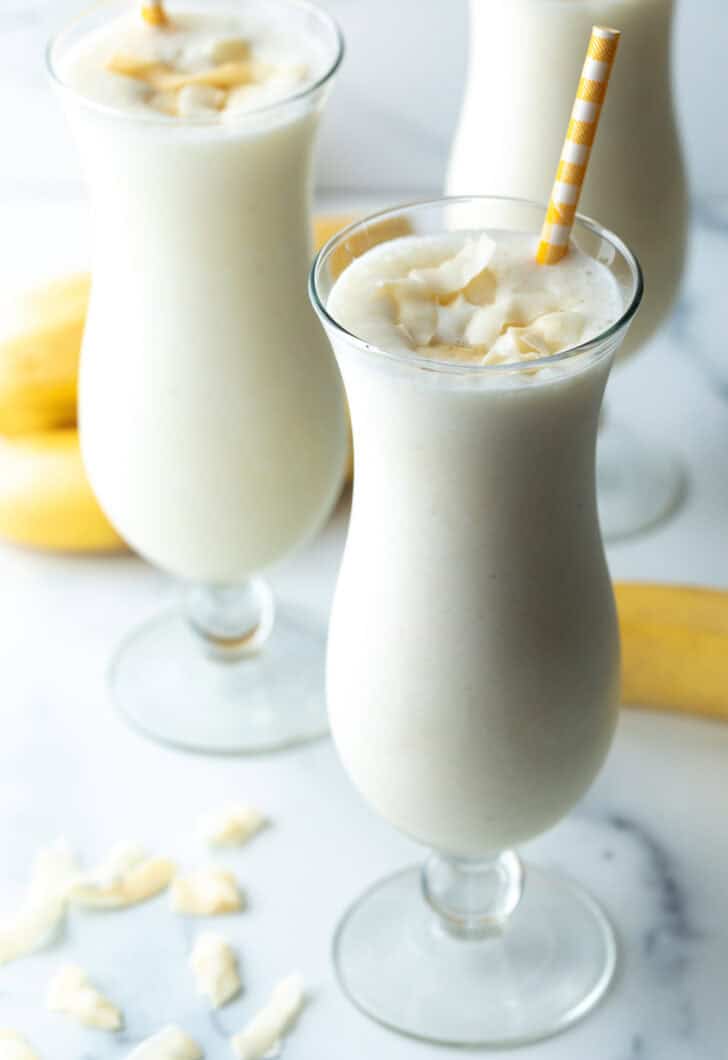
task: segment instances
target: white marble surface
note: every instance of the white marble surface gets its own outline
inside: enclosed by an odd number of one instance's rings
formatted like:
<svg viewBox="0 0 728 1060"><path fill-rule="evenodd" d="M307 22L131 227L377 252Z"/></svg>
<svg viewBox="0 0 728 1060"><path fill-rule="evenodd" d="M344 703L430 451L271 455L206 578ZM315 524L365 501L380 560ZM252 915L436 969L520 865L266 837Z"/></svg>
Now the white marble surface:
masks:
<svg viewBox="0 0 728 1060"><path fill-rule="evenodd" d="M354 793L327 743L259 759L207 759L162 749L128 731L113 713L105 687L105 671L112 648L129 628L172 600L175 587L132 556L103 559L53 557L0 547L0 642L2 646L0 785L0 909L11 908L21 891L36 847L63 832L89 863L117 839L136 838L190 866L207 858L191 827L197 814L232 798L250 799L270 813L275 825L248 848L219 858L235 869L251 897L251 910L222 924L240 948L246 989L243 998L213 1017L196 998L185 961L194 926L171 916L165 897L124 913L73 915L63 938L49 949L0 970L0 1024L23 1030L46 1060L112 1060L125 1056L132 1043L173 1019L200 1039L213 1060L231 1055L224 1038L243 1024L278 976L299 967L312 989L312 1001L285 1047L285 1060L414 1060L462 1055L406 1041L369 1022L348 1004L333 981L329 957L331 931L340 912L372 879L419 858L420 852L371 813ZM562 868L583 882L603 901L617 925L621 944L620 972L613 991L597 1012L567 1034L518 1054L545 1060L724 1060L728 1055L728 1010L726 1006L728 855L726 774L728 725L625 710L608 764L588 797L565 822L526 850L527 856ZM614 576L728 585L728 478L724 456L728 442L728 407L699 367L699 354L717 340L705 323L722 311L720 284L705 297L706 278L726 274L728 242L713 218L724 216L724 204L710 203L699 209L683 310L662 340L617 373L610 391L618 414L679 451L691 482L683 509L657 531L609 549ZM78 201L52 198L0 204L0 224L13 254L0 253L0 283L84 261L84 215ZM128 1028L116 1038L82 1030L44 1010L43 1000L51 971L70 958L83 964L125 1009ZM281 597L306 604L325 619L345 529L345 502L320 540L273 575Z"/></svg>

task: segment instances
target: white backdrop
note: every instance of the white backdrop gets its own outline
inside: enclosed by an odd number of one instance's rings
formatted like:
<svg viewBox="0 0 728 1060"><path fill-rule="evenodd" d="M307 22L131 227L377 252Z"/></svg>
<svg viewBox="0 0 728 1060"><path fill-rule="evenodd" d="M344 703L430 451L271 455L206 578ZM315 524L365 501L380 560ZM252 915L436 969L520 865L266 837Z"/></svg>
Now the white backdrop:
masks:
<svg viewBox="0 0 728 1060"><path fill-rule="evenodd" d="M354 191L430 192L439 189L461 94L467 42L467 0L321 0L341 20L348 42L348 55L324 122L319 161L319 186L327 190ZM58 109L44 80L43 43L51 29L88 5L88 0L0 0L0 120L3 132L0 153L0 196L76 192L80 183L76 160ZM725 131L726 59L728 52L728 0L678 0L675 41L675 88L693 190L699 194L728 192L728 136Z"/></svg>

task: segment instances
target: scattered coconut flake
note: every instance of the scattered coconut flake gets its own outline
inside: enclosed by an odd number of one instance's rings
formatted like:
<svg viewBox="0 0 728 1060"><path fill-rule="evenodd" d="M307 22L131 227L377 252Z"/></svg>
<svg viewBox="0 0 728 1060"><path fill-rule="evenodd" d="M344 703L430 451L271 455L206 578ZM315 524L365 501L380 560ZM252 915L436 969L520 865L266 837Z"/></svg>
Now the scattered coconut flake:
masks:
<svg viewBox="0 0 728 1060"><path fill-rule="evenodd" d="M271 68L266 64L249 61L229 62L192 72L163 72L148 81L163 91L178 91L188 86L203 85L223 90L227 90L264 80L270 76Z"/></svg>
<svg viewBox="0 0 728 1060"><path fill-rule="evenodd" d="M573 309L543 314L524 330L524 334L533 347L545 355L551 354L578 345L584 334L586 323L585 316Z"/></svg>
<svg viewBox="0 0 728 1060"><path fill-rule="evenodd" d="M245 902L235 877L231 872L214 866L207 868L199 869L185 876L175 876L171 886L171 907L174 912L182 915L199 916L219 915L239 911L245 907Z"/></svg>
<svg viewBox="0 0 728 1060"><path fill-rule="evenodd" d="M108 71L117 75L154 84L159 77L173 73L173 68L154 55L129 54L125 53L115 53L107 62Z"/></svg>
<svg viewBox="0 0 728 1060"><path fill-rule="evenodd" d="M438 265L410 270L406 279L398 281L390 281L389 286L402 290L403 293L415 295L421 292L425 297L440 296L447 296L464 290L489 266L496 248L496 243L484 232L478 238L469 238L455 256L447 258Z"/></svg>
<svg viewBox="0 0 728 1060"><path fill-rule="evenodd" d="M182 117L206 117L215 114L225 106L226 100L225 92L212 86L199 84L192 84L184 87L179 91L176 103L176 113Z"/></svg>
<svg viewBox="0 0 728 1060"><path fill-rule="evenodd" d="M218 38L212 42L209 51L209 57L212 63L219 65L228 62L244 61L251 58L251 42L237 36L229 38Z"/></svg>
<svg viewBox="0 0 728 1060"><path fill-rule="evenodd" d="M198 936L190 956L189 963L195 977L198 992L209 999L215 1009L225 1004L240 992L241 986L236 957L230 945L222 936L213 932L205 932Z"/></svg>
<svg viewBox="0 0 728 1060"><path fill-rule="evenodd" d="M258 78L253 82L231 89L224 112L224 116L234 117L258 108L269 106L297 93L308 76L308 67L300 65L290 65L270 69L266 75Z"/></svg>
<svg viewBox="0 0 728 1060"><path fill-rule="evenodd" d="M522 333L523 329L510 327L492 343L484 364L501 364L521 361L533 355L533 350L524 339Z"/></svg>
<svg viewBox="0 0 728 1060"><path fill-rule="evenodd" d="M50 1011L70 1016L84 1026L113 1031L120 1029L123 1021L120 1011L97 989L91 984L86 973L77 965L69 964L61 968L52 979L48 989L47 1006Z"/></svg>
<svg viewBox="0 0 728 1060"><path fill-rule="evenodd" d="M466 345L491 347L502 332L503 327L508 318L506 309L501 305L495 303L477 308L473 313L464 330L464 341Z"/></svg>
<svg viewBox="0 0 728 1060"><path fill-rule="evenodd" d="M468 282L462 289L462 294L467 302L473 305L482 306L494 302L497 288L497 278L495 272L489 268L485 268Z"/></svg>
<svg viewBox="0 0 728 1060"><path fill-rule="evenodd" d="M39 1060L38 1056L23 1036L11 1029L7 1028L0 1028L0 1060Z"/></svg>
<svg viewBox="0 0 728 1060"><path fill-rule="evenodd" d="M397 310L397 322L414 344L420 346L428 345L437 331L438 319L438 308L436 303L418 298L394 297Z"/></svg>
<svg viewBox="0 0 728 1060"><path fill-rule="evenodd" d="M474 314L474 307L492 302L495 296L496 277L488 268L496 246L490 237L484 234L479 237L468 239L457 254L431 267L412 269L404 279L383 282L380 289L394 301L397 324L401 327L415 348L425 346L435 342L439 345L464 345L466 330Z"/></svg>
<svg viewBox="0 0 728 1060"><path fill-rule="evenodd" d="M437 342L447 345L465 345L464 336L469 322L473 314L473 307L463 295L458 295L456 299L446 305L437 305L437 322L435 333Z"/></svg>
<svg viewBox="0 0 728 1060"><path fill-rule="evenodd" d="M239 1060L261 1060L275 1049L296 1019L303 1005L304 998L303 987L303 978L299 975L287 975L271 993L269 1002L250 1022L246 1027L235 1035L231 1042L235 1054Z"/></svg>
<svg viewBox="0 0 728 1060"><path fill-rule="evenodd" d="M199 831L212 846L238 846L244 844L268 824L266 817L254 807L240 804L232 804L203 817L199 820Z"/></svg>
<svg viewBox="0 0 728 1060"><path fill-rule="evenodd" d="M17 912L0 923L0 964L14 960L35 950L54 936L64 919L67 908L69 887L78 874L77 864L67 843L63 840L59 840L51 845L40 850L35 859L30 882L26 896Z"/></svg>
<svg viewBox="0 0 728 1060"><path fill-rule="evenodd" d="M277 1047L280 1040L290 1028L301 1010L304 1000L304 989L302 977L296 973L282 980L274 989L268 1003L243 1030L234 1036L231 1041L232 1048L239 1060L260 1060Z"/></svg>
<svg viewBox="0 0 728 1060"><path fill-rule="evenodd" d="M74 903L83 906L97 908L121 908L143 901L157 894L168 886L175 872L175 866L169 859L156 856L148 857L140 845L129 843L121 843L113 847L106 860L92 872L79 877L70 889L69 896Z"/></svg>
<svg viewBox="0 0 728 1060"><path fill-rule="evenodd" d="M170 1025L161 1030L135 1047L127 1057L127 1060L202 1060L203 1053L198 1043L178 1027Z"/></svg>

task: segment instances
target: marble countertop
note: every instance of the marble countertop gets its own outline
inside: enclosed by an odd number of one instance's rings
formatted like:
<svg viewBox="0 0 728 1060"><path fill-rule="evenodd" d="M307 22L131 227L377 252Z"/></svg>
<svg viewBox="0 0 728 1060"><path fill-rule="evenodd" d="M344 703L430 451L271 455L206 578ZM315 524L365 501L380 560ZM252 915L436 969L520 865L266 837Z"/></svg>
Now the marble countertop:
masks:
<svg viewBox="0 0 728 1060"><path fill-rule="evenodd" d="M55 557L0 547L0 642L3 646L2 738L0 750L0 908L10 908L21 893L34 851L63 833L87 862L96 862L117 839L136 839L191 866L206 858L192 827L198 814L234 798L251 801L269 813L275 824L248 847L224 856L250 895L250 911L225 920L223 928L239 947L246 990L242 998L212 1017L196 997L185 959L194 926L169 914L165 897L126 912L71 916L64 937L47 949L0 970L0 1023L23 1031L46 1060L114 1060L126 1056L132 1044L167 1022L176 1021L202 1042L212 1060L232 1056L225 1040L264 1001L274 980L293 969L302 970L313 997L284 1050L285 1060L435 1060L463 1054L407 1041L368 1021L345 1000L333 979L329 957L332 929L343 908L374 879L420 858L422 853L369 811L352 789L328 741L267 757L212 759L162 749L125 728L113 712L104 684L107 659L124 632L174 599L175 587L133 556L106 559ZM524 851L527 858L558 866L586 884L611 912L622 948L617 982L605 1002L578 1027L546 1043L520 1050L518 1056L548 1060L725 1060L728 1055L727 789L728 725L624 709L610 759L592 790L569 818ZM728 406L704 364L714 361L720 286L713 278L727 274L728 240L722 225L725 204L704 204L696 215L684 303L666 334L615 374L609 397L618 415L679 452L689 483L684 504L671 520L652 532L608 549L613 576L728 586L728 472ZM83 261L83 223L78 202L49 199L38 204L0 203L0 224L14 255L0 254L0 280L38 270L37 247L48 246L47 270ZM115 1037L79 1029L44 1009L47 982L59 963L72 959L84 965L126 1012L127 1028ZM347 505L344 500L323 535L306 551L274 572L272 581L282 598L326 615L345 532Z"/></svg>

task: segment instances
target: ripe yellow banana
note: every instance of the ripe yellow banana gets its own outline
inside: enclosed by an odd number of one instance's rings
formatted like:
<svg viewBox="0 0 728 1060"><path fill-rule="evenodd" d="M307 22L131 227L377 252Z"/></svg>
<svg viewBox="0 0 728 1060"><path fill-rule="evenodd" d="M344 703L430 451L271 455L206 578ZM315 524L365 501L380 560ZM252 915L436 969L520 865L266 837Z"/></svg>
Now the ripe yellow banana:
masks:
<svg viewBox="0 0 728 1060"><path fill-rule="evenodd" d="M0 537L19 544L54 550L95 552L119 550L124 544L101 512L86 478L81 460L77 430L69 428L11 437L0 437Z"/></svg>
<svg viewBox="0 0 728 1060"><path fill-rule="evenodd" d="M0 304L0 536L15 543L54 550L87 551L117 550L123 544L100 510L84 474L79 450L76 421L78 363L90 288L90 276L83 274L57 280Z"/></svg>
<svg viewBox="0 0 728 1060"><path fill-rule="evenodd" d="M117 550L123 543L101 512L85 477L79 453L76 420L78 362L90 288L90 275L79 274L57 280L0 303L0 537L15 543L53 550L86 551ZM314 232L317 248L348 222L349 217L317 219Z"/></svg>
<svg viewBox="0 0 728 1060"><path fill-rule="evenodd" d="M11 435L73 425L76 421L77 376L79 355L88 301L90 282L88 275L82 274L58 280L20 296L0 302L0 433Z"/></svg>
<svg viewBox="0 0 728 1060"><path fill-rule="evenodd" d="M615 588L622 641L622 698L624 703L660 709L682 710L728 720L728 592L669 585L633 583L617 583Z"/></svg>
<svg viewBox="0 0 728 1060"><path fill-rule="evenodd" d="M356 258L372 247L390 239L411 234L412 228L409 220L401 218L387 218L374 222L350 236L345 242L338 246L331 258L331 272L334 279ZM326 242L354 220L352 217L331 215L317 218L314 224L314 233L315 249L320 249Z"/></svg>
<svg viewBox="0 0 728 1060"><path fill-rule="evenodd" d="M348 215L320 215L314 219L314 245L316 252L331 238L344 228L353 222L354 218Z"/></svg>
<svg viewBox="0 0 728 1060"><path fill-rule="evenodd" d="M90 275L78 274L56 280L17 296L0 301L0 433L7 435L22 434L75 425L76 414L78 362L90 288ZM326 216L315 219L314 236L317 249L352 219L345 216Z"/></svg>

